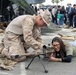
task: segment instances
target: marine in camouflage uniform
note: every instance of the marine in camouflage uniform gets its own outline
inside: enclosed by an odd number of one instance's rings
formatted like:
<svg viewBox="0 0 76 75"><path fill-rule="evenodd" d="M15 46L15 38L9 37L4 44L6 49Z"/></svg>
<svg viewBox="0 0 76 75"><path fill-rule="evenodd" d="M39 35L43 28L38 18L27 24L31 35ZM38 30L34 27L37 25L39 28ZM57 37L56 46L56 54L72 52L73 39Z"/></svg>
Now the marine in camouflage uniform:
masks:
<svg viewBox="0 0 76 75"><path fill-rule="evenodd" d="M34 16L30 15L23 15L16 18L12 20L10 24L8 26L5 31L4 40L4 46L5 46L2 52L2 54L4 54L9 58L11 58L11 55L23 55L27 52L24 51L26 50L30 47L31 47L35 50L37 50L41 49L42 45L42 41L40 31L40 29L43 25L44 27L46 23L50 23L51 19L51 15L49 11L47 10L44 11L38 15L37 16L33 15ZM38 17L39 18L38 16L40 16L42 20L41 19L42 23L42 26L38 26L40 23L41 22L38 22L36 18ZM25 58L27 57L23 57L23 59ZM36 23L37 21L38 23ZM39 24L37 25L35 24Z"/></svg>

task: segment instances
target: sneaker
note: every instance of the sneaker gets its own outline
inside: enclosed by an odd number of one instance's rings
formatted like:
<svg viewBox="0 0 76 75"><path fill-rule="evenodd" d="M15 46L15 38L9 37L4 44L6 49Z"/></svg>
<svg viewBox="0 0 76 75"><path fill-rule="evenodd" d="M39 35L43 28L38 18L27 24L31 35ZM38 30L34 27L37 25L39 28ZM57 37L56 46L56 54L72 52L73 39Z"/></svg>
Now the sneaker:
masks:
<svg viewBox="0 0 76 75"><path fill-rule="evenodd" d="M72 25L71 27L68 28L73 29Z"/></svg>
<svg viewBox="0 0 76 75"><path fill-rule="evenodd" d="M64 26L61 25L58 27L62 28Z"/></svg>

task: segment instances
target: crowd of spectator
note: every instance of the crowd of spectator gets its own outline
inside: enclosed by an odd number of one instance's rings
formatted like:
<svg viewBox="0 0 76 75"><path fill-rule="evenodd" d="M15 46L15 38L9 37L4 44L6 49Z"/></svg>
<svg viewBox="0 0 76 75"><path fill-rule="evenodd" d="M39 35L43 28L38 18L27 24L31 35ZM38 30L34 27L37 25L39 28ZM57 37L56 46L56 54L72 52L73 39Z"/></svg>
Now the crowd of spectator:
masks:
<svg viewBox="0 0 76 75"><path fill-rule="evenodd" d="M66 26L68 22L68 27L73 28L73 27L76 28L76 4L73 5L73 6L69 3L68 2L66 9L64 6L60 6L60 7L55 6L52 8L50 8L50 11L52 15L52 22L55 23L61 27L63 27L65 24Z"/></svg>
<svg viewBox="0 0 76 75"><path fill-rule="evenodd" d="M29 14L26 9L27 8L24 9L20 7L22 6L16 6L16 7L11 4L9 4L8 7L6 7L4 11L2 13L2 20L0 21L5 22L5 21L8 22L12 21L12 19L15 19L13 18L20 16L18 15L22 15ZM32 6L32 4L30 4L30 7L34 9L35 9L36 13L37 11L37 7L36 6ZM15 8L14 9L14 7L15 7Z"/></svg>
<svg viewBox="0 0 76 75"><path fill-rule="evenodd" d="M52 16L52 22L58 25L60 26L58 27L64 27L62 26L67 25L68 22L68 27L73 28L73 27L76 28L76 4L72 5L71 3L68 3L66 9L65 6L56 6L56 5L52 7L49 8L49 10ZM14 10L12 6L13 5L9 5L5 10L3 13L3 21L7 21L7 22L12 20L14 18L20 15L27 14L27 12L19 6L16 11L15 13ZM36 6L29 5L33 8L34 8L36 12L39 10L39 8L38 10Z"/></svg>

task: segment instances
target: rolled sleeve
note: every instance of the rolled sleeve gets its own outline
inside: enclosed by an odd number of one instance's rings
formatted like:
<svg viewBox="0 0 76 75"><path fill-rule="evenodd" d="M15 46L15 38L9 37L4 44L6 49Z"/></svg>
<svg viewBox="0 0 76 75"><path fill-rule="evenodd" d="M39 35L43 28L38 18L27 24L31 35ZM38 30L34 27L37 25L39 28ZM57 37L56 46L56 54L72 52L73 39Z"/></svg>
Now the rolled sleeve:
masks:
<svg viewBox="0 0 76 75"><path fill-rule="evenodd" d="M25 19L22 24L23 31L23 35L25 43L26 43L31 47L36 50L36 49L40 49L41 43L34 39L33 36L32 29L33 31L34 23L32 19Z"/></svg>
<svg viewBox="0 0 76 75"><path fill-rule="evenodd" d="M41 43L42 43L42 38L41 37L37 37L37 39L36 40Z"/></svg>
<svg viewBox="0 0 76 75"><path fill-rule="evenodd" d="M40 32L38 32L42 29L38 29L40 30L36 32L36 36L37 36L36 40L41 43L42 43L42 40Z"/></svg>

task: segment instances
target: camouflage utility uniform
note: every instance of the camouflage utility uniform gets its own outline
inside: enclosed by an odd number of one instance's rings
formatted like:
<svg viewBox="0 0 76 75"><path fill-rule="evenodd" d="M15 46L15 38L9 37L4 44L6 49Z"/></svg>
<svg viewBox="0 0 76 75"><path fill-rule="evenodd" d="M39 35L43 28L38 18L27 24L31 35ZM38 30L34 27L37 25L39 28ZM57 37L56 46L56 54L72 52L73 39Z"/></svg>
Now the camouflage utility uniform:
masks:
<svg viewBox="0 0 76 75"><path fill-rule="evenodd" d="M36 50L39 49L40 49L42 41L40 33L40 30L37 26L36 28L35 21L35 15L31 16L32 15L22 15L24 16L20 16L14 19L8 26L5 31L4 40L4 45L5 47L2 52L4 54L8 57L10 58L11 55L24 55L25 53L25 49L29 49L27 48L31 47Z"/></svg>

